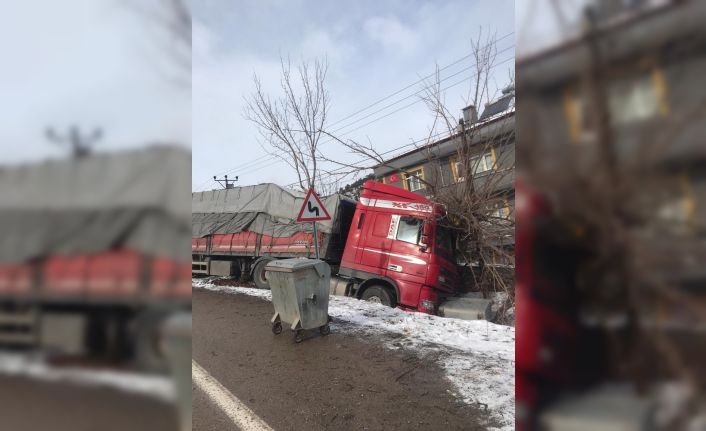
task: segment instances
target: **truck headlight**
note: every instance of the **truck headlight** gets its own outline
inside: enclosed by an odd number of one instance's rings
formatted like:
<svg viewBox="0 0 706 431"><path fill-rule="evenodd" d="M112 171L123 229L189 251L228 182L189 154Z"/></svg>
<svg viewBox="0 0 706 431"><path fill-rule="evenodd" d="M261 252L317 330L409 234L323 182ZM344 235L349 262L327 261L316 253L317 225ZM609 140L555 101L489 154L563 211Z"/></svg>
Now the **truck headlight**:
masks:
<svg viewBox="0 0 706 431"><path fill-rule="evenodd" d="M435 304L432 300L425 299L420 302L420 311L432 314L434 314L435 310Z"/></svg>

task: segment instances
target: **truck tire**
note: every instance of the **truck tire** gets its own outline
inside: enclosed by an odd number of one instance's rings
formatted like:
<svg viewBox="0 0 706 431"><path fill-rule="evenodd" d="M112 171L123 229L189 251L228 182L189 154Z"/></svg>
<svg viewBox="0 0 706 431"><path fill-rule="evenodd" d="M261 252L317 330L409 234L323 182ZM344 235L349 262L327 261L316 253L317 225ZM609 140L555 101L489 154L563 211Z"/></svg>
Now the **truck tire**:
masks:
<svg viewBox="0 0 706 431"><path fill-rule="evenodd" d="M273 259L263 259L258 261L253 270L253 279L255 284L257 288L264 289L270 289L270 288L265 276L265 266Z"/></svg>
<svg viewBox="0 0 706 431"><path fill-rule="evenodd" d="M389 290L382 286L374 285L366 288L361 297L361 299L367 301L382 304L386 306L393 307L395 306L395 302Z"/></svg>

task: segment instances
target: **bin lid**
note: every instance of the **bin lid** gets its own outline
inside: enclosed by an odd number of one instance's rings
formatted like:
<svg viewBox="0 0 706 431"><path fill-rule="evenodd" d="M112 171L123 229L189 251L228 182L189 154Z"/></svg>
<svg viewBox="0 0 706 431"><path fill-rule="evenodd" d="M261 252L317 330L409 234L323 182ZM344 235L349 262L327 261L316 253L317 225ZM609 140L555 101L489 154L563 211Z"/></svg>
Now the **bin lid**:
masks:
<svg viewBox="0 0 706 431"><path fill-rule="evenodd" d="M323 277L328 267L327 263L319 259L297 258L292 258L290 259L274 260L268 263L265 269L266 271L277 272L288 272L288 273L301 271L312 267L316 270L320 277Z"/></svg>

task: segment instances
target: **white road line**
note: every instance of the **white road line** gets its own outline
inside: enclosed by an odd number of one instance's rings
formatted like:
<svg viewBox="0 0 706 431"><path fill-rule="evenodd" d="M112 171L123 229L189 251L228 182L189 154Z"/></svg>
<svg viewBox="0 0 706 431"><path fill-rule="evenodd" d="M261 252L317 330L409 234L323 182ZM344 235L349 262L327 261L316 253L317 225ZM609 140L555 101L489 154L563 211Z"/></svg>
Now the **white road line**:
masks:
<svg viewBox="0 0 706 431"><path fill-rule="evenodd" d="M192 381L243 431L273 431L271 427L268 425L221 384L196 362L192 359Z"/></svg>

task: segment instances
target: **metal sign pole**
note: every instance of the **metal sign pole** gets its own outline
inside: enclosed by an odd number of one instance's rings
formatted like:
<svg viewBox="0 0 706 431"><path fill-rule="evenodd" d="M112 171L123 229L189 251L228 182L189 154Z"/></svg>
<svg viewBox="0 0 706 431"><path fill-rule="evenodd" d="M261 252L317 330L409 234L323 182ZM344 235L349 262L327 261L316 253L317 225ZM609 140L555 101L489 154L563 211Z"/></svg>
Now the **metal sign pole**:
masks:
<svg viewBox="0 0 706 431"><path fill-rule="evenodd" d="M316 221L314 221L313 223L312 221L313 227L313 233L315 249L315 255L316 259L319 259L319 250L318 239Z"/></svg>

